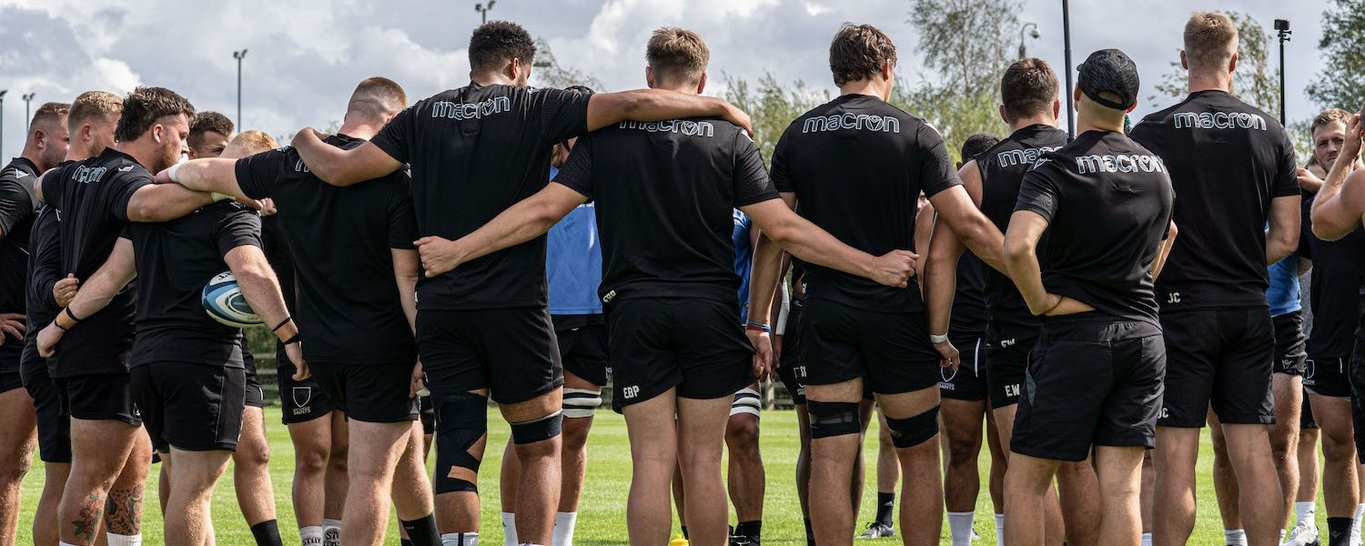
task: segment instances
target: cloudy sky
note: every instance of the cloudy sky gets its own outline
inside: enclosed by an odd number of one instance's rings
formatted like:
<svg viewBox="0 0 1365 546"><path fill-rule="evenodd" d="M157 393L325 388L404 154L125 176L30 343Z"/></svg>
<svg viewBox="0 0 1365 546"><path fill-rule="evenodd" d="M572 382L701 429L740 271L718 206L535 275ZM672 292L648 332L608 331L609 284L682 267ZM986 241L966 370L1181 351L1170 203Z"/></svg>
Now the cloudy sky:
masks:
<svg viewBox="0 0 1365 546"><path fill-rule="evenodd" d="M277 135L291 134L304 125L326 127L341 117L349 93L358 80L378 74L397 80L414 99L468 82L466 51L469 33L480 21L472 0L350 0L185 2L178 0L0 0L0 89L10 90L4 101L4 158L18 154L23 140L24 93L37 93L34 102L69 101L82 90L101 89L122 94L140 84L165 86L183 93L201 110L218 110L235 118L236 100L234 49L249 49L244 66L244 126ZM912 82L921 80L914 30L907 23L911 0L497 0L490 17L517 21L550 43L560 63L594 75L613 90L643 86L643 45L652 29L668 23L697 30L710 44L712 78L756 77L769 70L781 81L803 80L812 86L832 88L826 63L828 40L843 21L872 22L887 31L900 47L901 73ZM1241 10L1270 28L1273 18L1291 19L1295 33L1287 54L1290 120L1310 117L1315 111L1301 90L1323 68L1316 52L1326 0L1130 0L1123 2L1076 0L1072 2L1073 66L1095 49L1117 46L1130 54L1144 71L1144 99L1178 53L1182 26L1192 9ZM1043 38L1029 41L1029 53L1063 66L1061 0L1025 0L1020 21L1037 23ZM1147 103L1138 112L1152 111Z"/></svg>

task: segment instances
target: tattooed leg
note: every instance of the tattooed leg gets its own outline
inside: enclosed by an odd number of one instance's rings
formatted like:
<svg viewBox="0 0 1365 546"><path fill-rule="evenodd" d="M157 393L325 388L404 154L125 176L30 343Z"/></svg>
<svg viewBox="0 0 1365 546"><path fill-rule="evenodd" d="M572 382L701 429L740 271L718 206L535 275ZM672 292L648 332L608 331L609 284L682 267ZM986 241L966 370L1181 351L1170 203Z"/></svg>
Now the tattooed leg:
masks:
<svg viewBox="0 0 1365 546"><path fill-rule="evenodd" d="M32 400L25 389L19 388L0 393L0 414L6 417L0 421L0 546L13 546L18 524L22 482L30 467L36 441L35 414Z"/></svg>
<svg viewBox="0 0 1365 546"><path fill-rule="evenodd" d="M118 421L71 419L73 462L63 495L58 517L60 541L80 546L87 546L94 543L105 509L106 497L123 468L139 434L145 438L140 429ZM144 479L149 457L140 461Z"/></svg>
<svg viewBox="0 0 1365 546"><path fill-rule="evenodd" d="M105 526L109 533L130 536L140 534L142 519L142 505L146 480L148 475L151 456L151 445L148 436L140 431L120 474L109 491L105 517Z"/></svg>

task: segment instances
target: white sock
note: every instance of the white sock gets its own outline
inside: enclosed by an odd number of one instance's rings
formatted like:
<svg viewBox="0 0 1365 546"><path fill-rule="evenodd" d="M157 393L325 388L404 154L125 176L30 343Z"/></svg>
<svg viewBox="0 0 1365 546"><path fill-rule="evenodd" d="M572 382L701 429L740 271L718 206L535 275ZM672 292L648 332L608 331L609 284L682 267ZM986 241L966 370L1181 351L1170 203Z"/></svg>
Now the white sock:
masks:
<svg viewBox="0 0 1365 546"><path fill-rule="evenodd" d="M1148 532L1149 533L1142 533L1141 538L1141 546L1152 546L1152 533Z"/></svg>
<svg viewBox="0 0 1365 546"><path fill-rule="evenodd" d="M552 546L572 546L577 514L576 512L557 512L552 531Z"/></svg>
<svg viewBox="0 0 1365 546"><path fill-rule="evenodd" d="M301 539L302 546L321 546L323 542L324 531L322 526L310 526L300 528L299 532Z"/></svg>
<svg viewBox="0 0 1365 546"><path fill-rule="evenodd" d="M515 523L515 513L502 512L501 515L505 546L519 546Z"/></svg>
<svg viewBox="0 0 1365 546"><path fill-rule="evenodd" d="M1226 529L1224 530L1227 546L1248 546L1246 535L1244 529Z"/></svg>
<svg viewBox="0 0 1365 546"><path fill-rule="evenodd" d="M1282 544L1284 542L1284 538L1286 534L1287 530L1283 529L1281 529L1279 534L1279 538L1278 542Z"/></svg>
<svg viewBox="0 0 1365 546"><path fill-rule="evenodd" d="M974 512L947 512L947 517L950 530L951 542L952 546L971 546Z"/></svg>
<svg viewBox="0 0 1365 546"><path fill-rule="evenodd" d="M1353 517L1352 531L1351 532L1353 546L1357 546L1361 544L1360 540L1361 532L1362 516L1365 516L1365 504L1357 504Z"/></svg>
<svg viewBox="0 0 1365 546"><path fill-rule="evenodd" d="M324 545L329 546L340 546L341 520L324 518L322 527L324 532Z"/></svg>
<svg viewBox="0 0 1365 546"><path fill-rule="evenodd" d="M441 535L442 546L477 546L478 542L478 532L467 532L465 533L446 533Z"/></svg>
<svg viewBox="0 0 1365 546"><path fill-rule="evenodd" d="M142 534L128 535L121 535L113 533L107 533L108 546L140 546L142 543Z"/></svg>
<svg viewBox="0 0 1365 546"><path fill-rule="evenodd" d="M1005 546L1005 514L994 514L997 542L997 546Z"/></svg>
<svg viewBox="0 0 1365 546"><path fill-rule="evenodd" d="M1294 506L1297 524L1305 524L1315 528L1315 502L1295 502Z"/></svg>

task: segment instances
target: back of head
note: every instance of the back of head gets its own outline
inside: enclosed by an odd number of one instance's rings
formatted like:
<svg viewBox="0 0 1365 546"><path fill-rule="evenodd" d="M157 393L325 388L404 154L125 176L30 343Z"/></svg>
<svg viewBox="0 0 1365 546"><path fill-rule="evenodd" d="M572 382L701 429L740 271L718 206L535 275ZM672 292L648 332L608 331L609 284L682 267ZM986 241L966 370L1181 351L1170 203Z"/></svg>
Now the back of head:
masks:
<svg viewBox="0 0 1365 546"><path fill-rule="evenodd" d="M34 114L30 122L30 132L41 130L51 134L56 126L65 125L71 108L71 104L53 102L49 102L41 105Z"/></svg>
<svg viewBox="0 0 1365 546"><path fill-rule="evenodd" d="M1000 139L993 135L986 133L975 133L968 137L964 142L961 148L961 158L963 162L970 161L976 156L988 150L992 147L999 143Z"/></svg>
<svg viewBox="0 0 1365 546"><path fill-rule="evenodd" d="M107 120L116 120L122 112L123 100L114 94L102 91L88 91L79 95L72 104L67 119L68 128L73 135L78 131L80 127L88 123L96 124L105 122Z"/></svg>
<svg viewBox="0 0 1365 546"><path fill-rule="evenodd" d="M121 117L115 132L116 139L120 142L130 142L139 138L155 125L158 120L170 116L182 115L191 120L195 114L193 106L184 98L171 90L159 87L138 87L124 99Z"/></svg>
<svg viewBox="0 0 1365 546"><path fill-rule="evenodd" d="M360 115L368 119L383 123L407 107L407 96L401 86L392 80L382 77L371 77L360 82L351 96L348 105L347 116Z"/></svg>
<svg viewBox="0 0 1365 546"><path fill-rule="evenodd" d="M1044 114L1052 114L1054 104L1059 94L1059 85L1057 75L1046 61L1035 58L1025 58L1015 62L1009 66L1002 77L1000 91L1005 115L1008 121Z"/></svg>
<svg viewBox="0 0 1365 546"><path fill-rule="evenodd" d="M211 111L197 113L190 122L189 145L194 148L206 132L215 132L225 137L232 137L235 127L233 122L223 114Z"/></svg>
<svg viewBox="0 0 1365 546"><path fill-rule="evenodd" d="M476 28L471 37L468 52L471 71L475 73L498 71L514 59L519 59L523 67L529 68L533 62L536 49L533 38L524 28L515 23L504 21L493 21Z"/></svg>
<svg viewBox="0 0 1365 546"><path fill-rule="evenodd" d="M1201 11L1194 14L1187 23L1184 30L1184 48L1190 72L1226 71L1238 48L1238 29L1228 17L1219 13Z"/></svg>
<svg viewBox="0 0 1365 546"><path fill-rule="evenodd" d="M277 141L269 135L259 130L249 130L241 133L232 139L219 157L235 159L246 157L271 150L278 147Z"/></svg>
<svg viewBox="0 0 1365 546"><path fill-rule="evenodd" d="M895 46L886 34L872 25L864 24L859 25L845 24L835 36L830 46L829 63L836 87L850 82L870 79L879 74L886 63L896 64L897 56Z"/></svg>
<svg viewBox="0 0 1365 546"><path fill-rule="evenodd" d="M656 83L660 85L697 85L706 71L710 56L709 49L703 40L696 32L686 29L668 26L655 30L648 43L646 53L648 65L652 69Z"/></svg>

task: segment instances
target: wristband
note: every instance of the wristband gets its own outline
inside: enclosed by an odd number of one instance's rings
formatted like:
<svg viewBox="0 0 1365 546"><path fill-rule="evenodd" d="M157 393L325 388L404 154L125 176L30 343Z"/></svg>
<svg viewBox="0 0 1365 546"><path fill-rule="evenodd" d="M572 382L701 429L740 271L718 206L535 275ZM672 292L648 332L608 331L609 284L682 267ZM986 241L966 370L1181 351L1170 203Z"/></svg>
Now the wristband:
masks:
<svg viewBox="0 0 1365 546"><path fill-rule="evenodd" d="M211 195L212 198L215 202L227 200L231 200L235 199L232 195L216 192L212 192Z"/></svg>
<svg viewBox="0 0 1365 546"><path fill-rule="evenodd" d="M71 311L69 305L63 309L64 314L65 314L74 322L79 322L82 320L74 315Z"/></svg>
<svg viewBox="0 0 1365 546"><path fill-rule="evenodd" d="M61 331L63 332L67 332L70 330L67 328L62 326L54 320L51 324L56 328Z"/></svg>
<svg viewBox="0 0 1365 546"><path fill-rule="evenodd" d="M286 346L291 344L298 343L300 340L301 335L296 332L294 336L286 340L282 340L281 343Z"/></svg>
<svg viewBox="0 0 1365 546"><path fill-rule="evenodd" d="M286 325L293 320L291 316L287 316L284 320L270 330L273 333L277 332L281 328Z"/></svg>
<svg viewBox="0 0 1365 546"><path fill-rule="evenodd" d="M166 172L169 179L173 182L179 183L177 175L178 170L183 163L176 163L169 168Z"/></svg>
<svg viewBox="0 0 1365 546"><path fill-rule="evenodd" d="M931 334L929 336L931 343L936 345L947 342L949 341L949 337L946 333L941 335Z"/></svg>
<svg viewBox="0 0 1365 546"><path fill-rule="evenodd" d="M745 330L752 331L760 331L766 333L771 333L771 328L769 325L754 321L748 321L744 326Z"/></svg>

